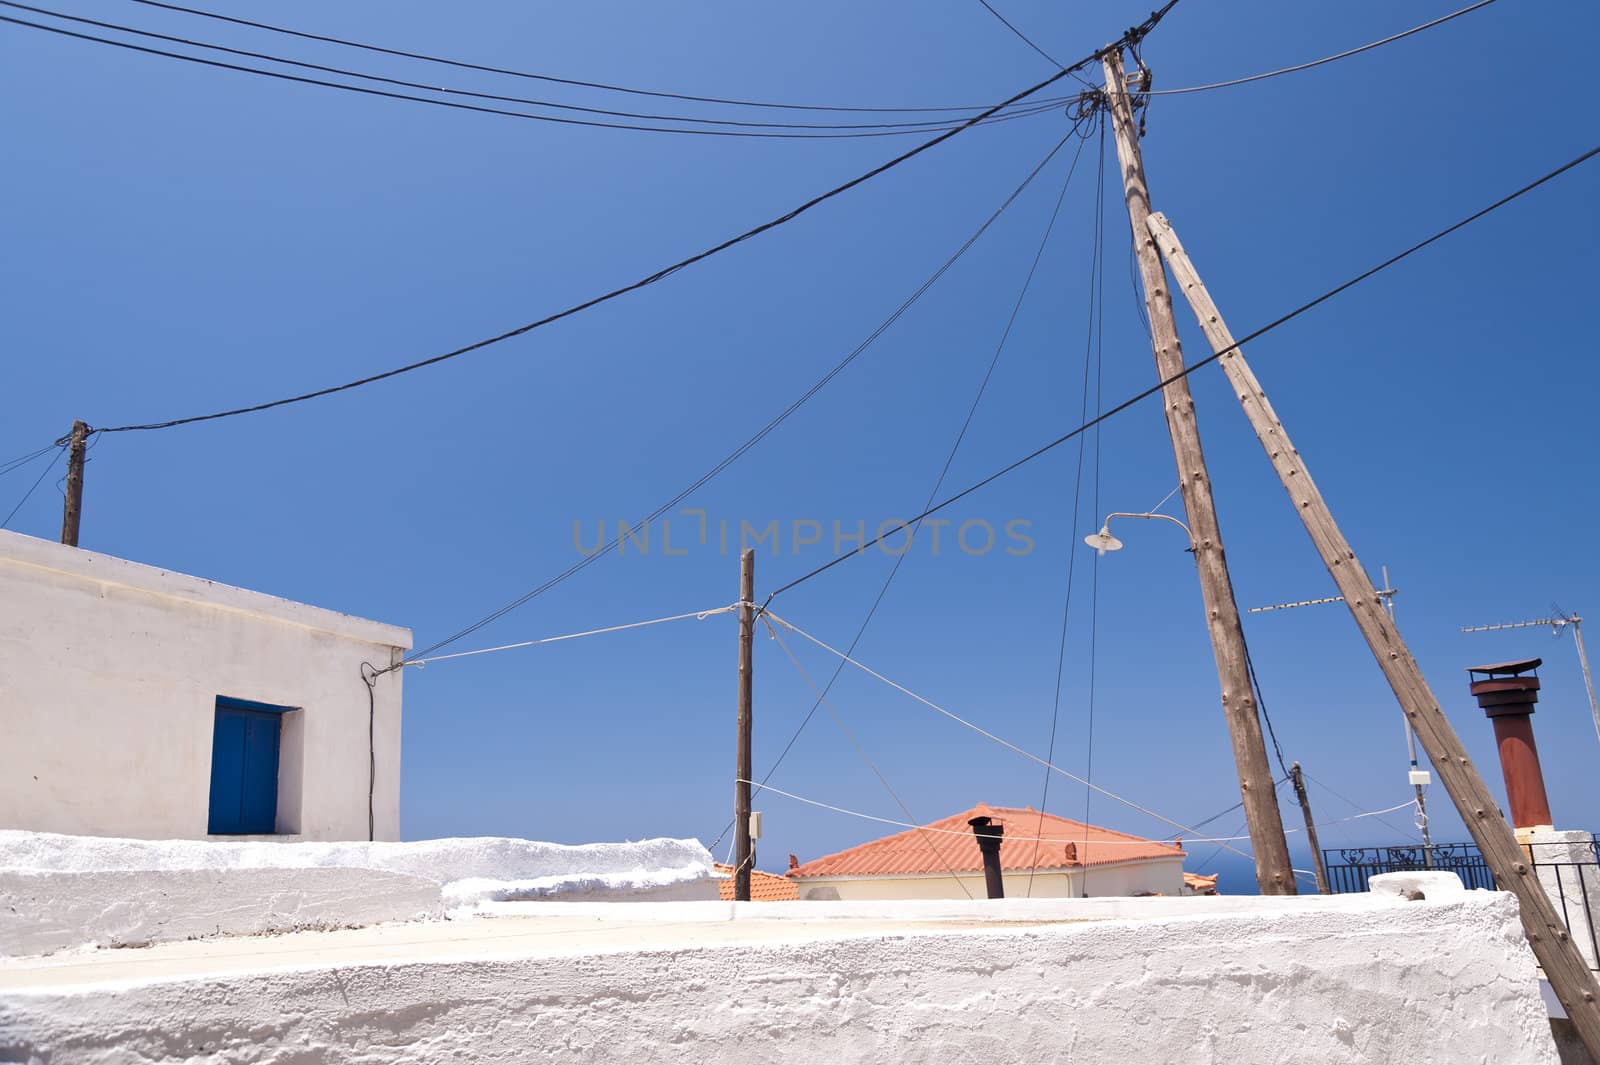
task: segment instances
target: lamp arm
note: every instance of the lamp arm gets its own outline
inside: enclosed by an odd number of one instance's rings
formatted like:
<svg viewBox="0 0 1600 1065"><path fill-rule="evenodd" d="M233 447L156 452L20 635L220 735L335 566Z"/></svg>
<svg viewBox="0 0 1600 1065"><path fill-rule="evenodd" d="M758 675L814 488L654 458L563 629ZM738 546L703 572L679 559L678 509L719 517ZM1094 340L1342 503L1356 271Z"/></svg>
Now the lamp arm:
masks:
<svg viewBox="0 0 1600 1065"><path fill-rule="evenodd" d="M1173 523L1183 530L1190 543L1190 551L1194 550L1196 546L1192 532L1184 522L1174 517L1165 514L1149 512L1143 513L1121 512L1114 512L1106 516L1105 523L1108 527L1110 519L1120 517L1126 518L1157 519L1163 520Z"/></svg>

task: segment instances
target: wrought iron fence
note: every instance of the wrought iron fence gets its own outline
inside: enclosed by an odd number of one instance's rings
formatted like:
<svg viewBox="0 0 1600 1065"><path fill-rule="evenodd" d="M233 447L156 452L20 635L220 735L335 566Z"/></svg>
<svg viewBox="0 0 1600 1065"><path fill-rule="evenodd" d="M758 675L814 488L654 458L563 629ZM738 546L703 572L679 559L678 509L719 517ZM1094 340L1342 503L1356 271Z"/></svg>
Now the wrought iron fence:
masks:
<svg viewBox="0 0 1600 1065"><path fill-rule="evenodd" d="M1361 892L1368 890L1368 879L1377 874L1429 870L1456 873L1467 888L1494 889L1493 877L1474 843L1449 843L1443 844L1331 849L1323 852L1331 890L1336 893Z"/></svg>
<svg viewBox="0 0 1600 1065"><path fill-rule="evenodd" d="M1590 968L1600 972L1600 872L1600 836L1593 835L1586 841L1524 844L1536 876L1557 909ZM1323 852L1330 890L1336 893L1367 891L1369 877L1384 873L1432 870L1456 873L1467 888L1496 889L1494 879L1480 851L1474 843L1441 844L1329 849Z"/></svg>

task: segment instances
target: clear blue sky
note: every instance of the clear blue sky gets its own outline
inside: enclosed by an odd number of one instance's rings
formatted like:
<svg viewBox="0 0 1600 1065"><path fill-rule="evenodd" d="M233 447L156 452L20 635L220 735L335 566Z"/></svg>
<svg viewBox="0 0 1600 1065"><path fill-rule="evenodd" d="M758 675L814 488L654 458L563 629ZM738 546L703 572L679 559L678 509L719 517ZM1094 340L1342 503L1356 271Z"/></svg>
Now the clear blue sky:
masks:
<svg viewBox="0 0 1600 1065"><path fill-rule="evenodd" d="M774 215L908 147L908 140L727 140L557 127L279 83L0 27L5 152L1 335L8 355L0 459L46 444L79 417L99 426L183 416L339 382L499 332L630 280ZM1059 115L971 131L783 228L642 292L524 338L373 387L265 414L162 432L100 437L88 471L84 547L412 627L420 647L459 629L573 562L572 523L635 518L670 496L789 402L870 331L974 229L1065 131ZM1467 696L1464 665L1531 654L1548 659L1537 726L1558 823L1600 828L1596 741L1572 647L1540 633L1462 636L1458 626L1568 609L1600 611L1595 569L1593 252L1600 170L1583 168L1261 340L1249 354L1364 562L1392 567L1401 625L1467 745L1500 791L1489 726ZM1592 146L1594 7L1505 1L1412 39L1310 72L1154 103L1145 148L1155 204L1173 219L1235 330L1241 334ZM1191 824L1238 798L1192 563L1170 527L1123 527L1128 549L1102 561L1091 627L1092 554L1072 539L1072 444L958 504L952 519L1029 520L1037 549L1025 557L914 549L859 651L868 664L1033 751L1047 746L1066 566L1078 563L1056 758L1077 773L1087 765L1089 647L1096 638L1095 781ZM732 804L735 628L726 617L436 665L406 674L403 827L407 837L499 833L569 841L717 834ZM226 4L226 11L341 36L552 74L700 94L804 102L918 105L998 101L1050 69L976 3L780 6L706 4ZM1060 189L1064 155L908 316L802 412L692 500L718 519L877 523L919 508L972 399ZM1253 651L1284 753L1366 810L1407 798L1399 712L1344 610L1328 606L1247 618ZM1076 424L1080 412L1096 148L1091 143L995 378L949 475L960 488ZM1144 49L1160 89L1225 79L1320 57L1444 14L1454 3L1282 4L1183 0ZM917 818L928 821L976 803L1038 805L1041 772L868 678L846 673L835 705ZM1215 369L1193 381L1241 607L1334 594L1330 583ZM738 561L706 547L666 559L613 556L452 650L720 606L735 598ZM381 73L522 96L537 84L421 67L108 0L70 0L75 13ZM1160 409L1147 403L1104 427L1099 511L1147 509L1175 484ZM818 714L773 782L789 791L890 817L900 812L827 714ZM1103 402L1116 402L1155 380L1129 284L1127 221L1113 191L1108 208ZM892 560L869 554L782 596L773 609L831 642L848 642ZM1060 5L1010 0L1001 9L1058 58L1080 57L1144 16L1148 4ZM838 850L886 830L768 795L761 865ZM811 701L773 641L757 646L757 770L764 771ZM824 561L832 545L789 551L758 567L763 593ZM44 537L58 529L59 495L47 481L11 526ZM1163 826L1097 797L1091 820L1143 834ZM1397 838L1370 820L1326 829L1327 845ZM1084 789L1057 779L1049 809L1081 817ZM1441 839L1462 834L1438 786L1431 793ZM34 475L0 478L7 511ZM1317 786L1325 820L1355 811ZM1207 351L1180 304L1188 356ZM826 655L796 647L813 675L830 671ZM561 100L606 105L601 94L551 89ZM1099 524L1086 489L1078 536Z"/></svg>

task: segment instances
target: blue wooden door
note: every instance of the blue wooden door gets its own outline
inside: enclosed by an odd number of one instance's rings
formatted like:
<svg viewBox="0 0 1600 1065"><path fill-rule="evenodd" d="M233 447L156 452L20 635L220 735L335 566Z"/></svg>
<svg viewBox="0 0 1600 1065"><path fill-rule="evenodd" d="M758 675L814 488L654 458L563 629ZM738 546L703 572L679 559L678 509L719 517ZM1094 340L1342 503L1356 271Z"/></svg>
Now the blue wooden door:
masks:
<svg viewBox="0 0 1600 1065"><path fill-rule="evenodd" d="M222 705L216 707L208 830L209 834L271 834L275 831L280 728L280 714Z"/></svg>

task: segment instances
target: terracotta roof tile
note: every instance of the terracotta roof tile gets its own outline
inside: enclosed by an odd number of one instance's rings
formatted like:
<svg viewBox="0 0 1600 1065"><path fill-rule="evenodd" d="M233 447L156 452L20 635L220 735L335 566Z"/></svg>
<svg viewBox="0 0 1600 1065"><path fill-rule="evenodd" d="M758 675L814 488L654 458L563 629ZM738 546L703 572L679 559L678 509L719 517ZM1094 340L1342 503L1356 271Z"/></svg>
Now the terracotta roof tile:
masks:
<svg viewBox="0 0 1600 1065"><path fill-rule="evenodd" d="M1101 865L1142 859L1183 857L1181 845L1158 842L1032 810L981 805L927 825L936 831L908 830L805 863L787 873L793 879L845 876L885 876L953 872L982 873L982 857L968 820L985 815L1004 825L1005 838L1000 853L1002 870L1053 869Z"/></svg>
<svg viewBox="0 0 1600 1065"><path fill-rule="evenodd" d="M752 869L751 880L751 901L790 901L799 899L798 885L782 876ZM726 877L719 882L719 898L724 901L733 901L734 891L733 875L734 867L720 863L714 863L715 870Z"/></svg>

